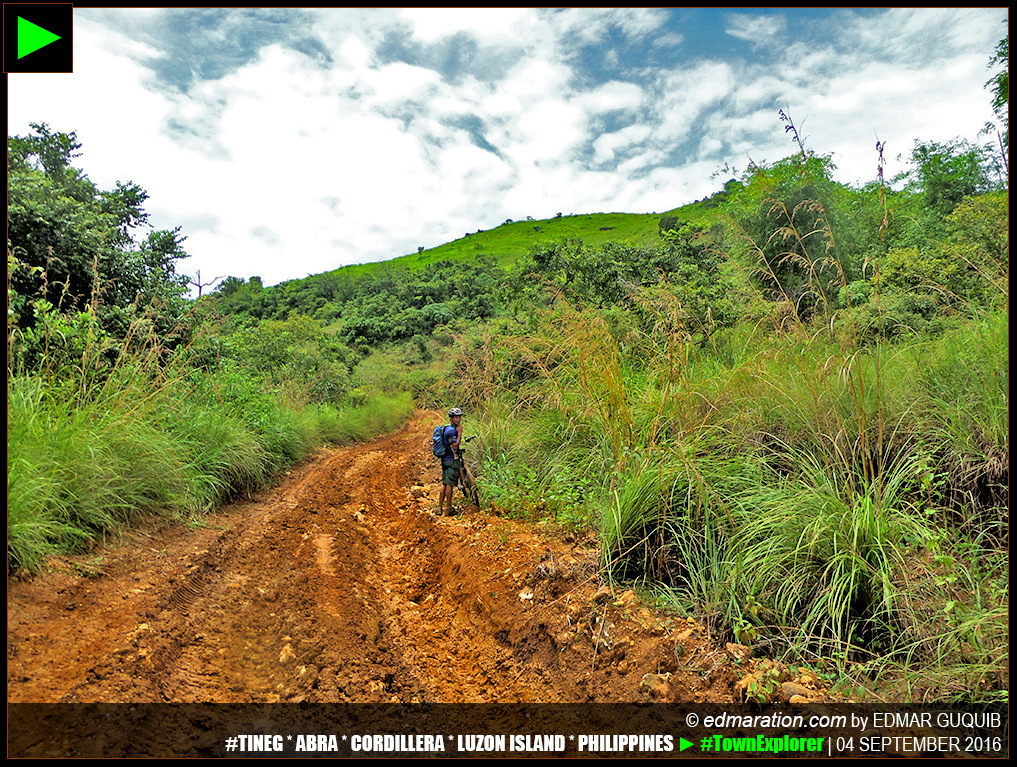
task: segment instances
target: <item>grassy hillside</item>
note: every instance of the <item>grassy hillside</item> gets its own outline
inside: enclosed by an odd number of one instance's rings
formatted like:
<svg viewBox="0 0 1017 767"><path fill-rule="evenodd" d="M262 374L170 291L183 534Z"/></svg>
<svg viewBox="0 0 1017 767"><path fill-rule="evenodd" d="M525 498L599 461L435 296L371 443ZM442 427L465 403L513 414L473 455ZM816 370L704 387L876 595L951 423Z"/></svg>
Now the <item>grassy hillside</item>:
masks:
<svg viewBox="0 0 1017 767"><path fill-rule="evenodd" d="M381 262L345 266L328 273L348 277L370 276L380 269L407 268L413 270L421 269L443 261L470 262L481 256L500 266L509 266L536 246L568 238L579 238L589 246L599 246L609 242L627 241L636 244L653 243L659 236L659 223L664 216L675 216L684 222L708 226L720 218L720 210L701 201L660 213L597 213L566 215L547 219L514 221L510 220L493 229L477 231L435 247Z"/></svg>

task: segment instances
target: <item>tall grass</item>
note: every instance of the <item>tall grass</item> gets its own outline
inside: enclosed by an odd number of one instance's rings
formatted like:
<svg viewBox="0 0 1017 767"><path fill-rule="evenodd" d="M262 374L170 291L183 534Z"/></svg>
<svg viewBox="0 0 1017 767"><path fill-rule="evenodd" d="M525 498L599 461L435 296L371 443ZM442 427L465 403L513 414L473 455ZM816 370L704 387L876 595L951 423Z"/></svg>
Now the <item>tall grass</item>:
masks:
<svg viewBox="0 0 1017 767"><path fill-rule="evenodd" d="M907 496L918 485L920 467L912 457L885 468L879 481L852 474L846 466L828 463L823 457L800 449L789 457L795 467L795 478L785 481L771 476L764 486L747 488L740 500L734 547L738 553L734 563L756 608L754 617L760 636L779 639L778 646L797 646L824 656L856 657L861 653L884 652L892 646L899 631L896 621L902 598L894 579L933 537L920 510Z"/></svg>
<svg viewBox="0 0 1017 767"><path fill-rule="evenodd" d="M180 475L180 466L170 438L145 417L152 401L129 410L117 407L131 397L119 389L113 397L101 397L93 401L77 402L52 390L41 377L21 376L8 380L8 565L17 567L37 565L43 553L54 546L73 548L85 541L123 527L139 509L175 508L180 502L179 485L173 480Z"/></svg>
<svg viewBox="0 0 1017 767"><path fill-rule="evenodd" d="M965 526L977 533L970 523L994 526L1008 520L1009 388L1008 353L1008 313L992 312L970 324L963 333L956 331L949 333L930 351L920 374L920 384L925 393L923 425L937 449L942 490L950 495L951 505L969 508L975 519L965 521Z"/></svg>
<svg viewBox="0 0 1017 767"><path fill-rule="evenodd" d="M627 327L559 306L538 331L494 344L484 381L499 381L508 369L529 369L525 400L492 393L486 420L488 489L505 509L526 508L531 516L553 516L533 500L566 492L561 484L585 480L581 514L600 530L604 571L609 578L641 582L687 613L699 615L720 636L732 636L768 654L836 660L891 678L895 668L934 662L950 669L942 689L968 685L978 669L998 687L1008 634L1005 542L1008 538L1008 314L991 312L938 339L915 339L873 347L850 336L850 330L786 320L775 334L767 323L720 331L698 345L677 321ZM951 586L953 577L968 581L964 588ZM952 576L942 563L955 562Z"/></svg>
<svg viewBox="0 0 1017 767"><path fill-rule="evenodd" d="M315 412L319 438L330 443L343 444L371 439L381 434L395 431L407 422L414 410L414 402L409 392L389 396L381 394L370 397L361 405L339 409L321 405Z"/></svg>
<svg viewBox="0 0 1017 767"><path fill-rule="evenodd" d="M487 490L503 506L539 516L554 516L548 497L565 497L570 483L584 481L580 514L599 530L606 577L641 581L718 631L768 652L852 662L889 678L893 665L938 664L971 693L973 673L1005 686L996 657L1006 657L1008 502L1008 375L1007 236L1005 217L992 218L993 279L995 308L969 306L949 320L954 330L934 338L890 330L881 272L889 215L881 193L879 238L837 229L818 201L747 198L749 228L731 222L734 256L726 262L740 324L721 329L709 313L696 319L668 285L631 286L625 306L573 308L559 297L550 310L504 328L502 339L484 338L483 353L463 367L464 386L487 411ZM798 171L789 167L760 193L774 196ZM983 244L957 229L955 246L976 255ZM915 293L893 297L922 309ZM872 315L874 327L856 327L862 316Z"/></svg>
<svg viewBox="0 0 1017 767"><path fill-rule="evenodd" d="M48 365L36 372L8 372L8 568L37 568L49 552L74 550L121 530L143 512L172 517L207 512L240 493L249 493L266 483L273 473L301 459L322 442L344 443L367 439L400 427L413 411L411 395L365 395L347 407L315 406L272 392L258 378L226 366L214 372L189 370L186 365L162 361L156 346L140 343L134 352L123 349L112 367L100 368L90 346L74 364Z"/></svg>

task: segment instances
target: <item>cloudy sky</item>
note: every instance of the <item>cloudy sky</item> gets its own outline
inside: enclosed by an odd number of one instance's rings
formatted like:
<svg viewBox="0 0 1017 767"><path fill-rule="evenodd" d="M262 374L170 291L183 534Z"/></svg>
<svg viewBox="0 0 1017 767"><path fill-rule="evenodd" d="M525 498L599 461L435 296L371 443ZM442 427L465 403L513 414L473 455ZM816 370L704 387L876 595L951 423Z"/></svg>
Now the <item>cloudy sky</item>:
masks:
<svg viewBox="0 0 1017 767"><path fill-rule="evenodd" d="M890 175L900 171L914 140L970 139L991 119L988 61L1006 28L1007 9L767 10L125 10L75 9L74 74L9 74L8 134L27 134L30 122L47 122L54 131L76 131L83 148L79 164L102 189L130 180L148 189L153 223L159 228L182 227L190 257L179 269L207 281L216 276L261 276L267 285L356 263L389 259L515 219L592 212L660 212L706 196L750 163L777 160L794 152L776 112L783 107L802 128L809 149L833 156L840 182L862 183L875 177L875 138L886 141Z"/></svg>

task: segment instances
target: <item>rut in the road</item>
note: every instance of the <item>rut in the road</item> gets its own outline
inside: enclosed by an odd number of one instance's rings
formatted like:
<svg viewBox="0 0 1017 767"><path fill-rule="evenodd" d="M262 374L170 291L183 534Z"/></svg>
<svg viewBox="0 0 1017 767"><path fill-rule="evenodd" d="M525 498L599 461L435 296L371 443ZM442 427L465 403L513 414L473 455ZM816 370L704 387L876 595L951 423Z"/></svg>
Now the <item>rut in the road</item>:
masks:
<svg viewBox="0 0 1017 767"><path fill-rule="evenodd" d="M174 589L139 642L135 671L151 680L164 700L238 702L251 700L344 702L425 701L558 700L562 693L555 674L516 663L510 640L515 622L527 623L522 606L503 617L491 600L512 604L504 586L480 582L475 575L488 568L477 540L461 541L483 518L438 519L421 509L409 489L437 471L422 449L424 436L416 421L409 428L370 447L334 451L319 461L288 495L226 531ZM514 557L524 552L514 543Z"/></svg>

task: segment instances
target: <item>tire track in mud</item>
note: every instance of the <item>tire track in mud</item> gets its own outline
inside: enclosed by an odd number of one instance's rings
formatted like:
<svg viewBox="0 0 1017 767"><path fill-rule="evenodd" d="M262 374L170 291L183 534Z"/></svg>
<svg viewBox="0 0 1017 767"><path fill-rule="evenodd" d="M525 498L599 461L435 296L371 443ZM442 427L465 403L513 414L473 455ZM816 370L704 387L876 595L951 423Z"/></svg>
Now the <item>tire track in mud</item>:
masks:
<svg viewBox="0 0 1017 767"><path fill-rule="evenodd" d="M363 512L357 506L368 500L350 496L348 488L360 488L373 469L355 448L330 453L318 460L285 502L267 510L240 530L229 559L215 566L225 573L218 587L195 602L187 613L171 616L168 637L191 635L188 651L169 664L158 676L164 697L170 700L214 700L223 702L329 700L384 700L395 691L393 669L399 664L381 638L381 606L370 583L375 577L372 536Z"/></svg>
<svg viewBox="0 0 1017 767"><path fill-rule="evenodd" d="M369 446L327 451L306 468L299 480L253 505L192 562L127 637L127 649L120 648L69 691L71 699L90 700L97 681L131 678L131 691L145 698L178 702L316 701L345 702L527 700L542 698L514 680L512 651L494 637L490 605L463 583L464 565L446 557L462 548L454 534L467 520L435 518L422 508L438 496L436 487L420 501L408 493L411 485L439 472L426 451L426 428L418 418L399 434Z"/></svg>

